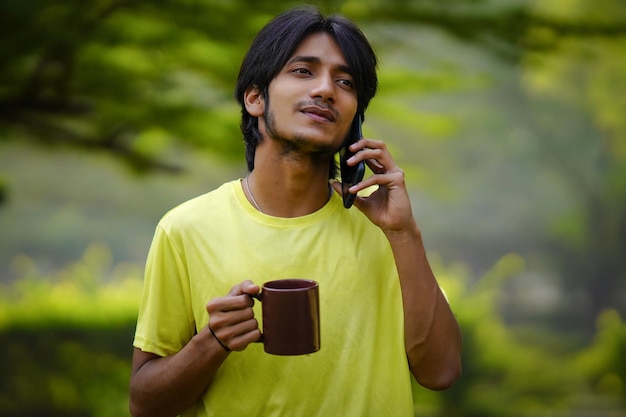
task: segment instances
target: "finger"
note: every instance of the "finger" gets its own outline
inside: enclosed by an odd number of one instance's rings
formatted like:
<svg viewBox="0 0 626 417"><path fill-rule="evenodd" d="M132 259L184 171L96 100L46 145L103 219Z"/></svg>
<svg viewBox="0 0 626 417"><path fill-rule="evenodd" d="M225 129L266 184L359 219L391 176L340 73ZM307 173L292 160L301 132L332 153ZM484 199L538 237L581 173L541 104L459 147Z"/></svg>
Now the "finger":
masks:
<svg viewBox="0 0 626 417"><path fill-rule="evenodd" d="M370 139L363 137L349 146L351 151L357 151L366 148L370 148L372 149L377 148L381 148L385 146L384 142L379 140Z"/></svg>
<svg viewBox="0 0 626 417"><path fill-rule="evenodd" d="M235 325L218 329L212 327L211 325L207 326L210 331L224 349L228 351L233 350L239 351L244 349L249 344L259 339L261 335L258 325L258 322L254 319L246 321Z"/></svg>
<svg viewBox="0 0 626 417"><path fill-rule="evenodd" d="M247 295L252 296L256 295L260 292L260 288L259 285L257 285L248 280L242 283L242 292Z"/></svg>
<svg viewBox="0 0 626 417"><path fill-rule="evenodd" d="M357 193L370 187L376 187L374 192L369 193L369 197L370 196L380 191L381 187L386 187L390 185L393 180L393 174L385 173L381 174L373 175L363 179L362 181L350 187L349 191L352 193Z"/></svg>
<svg viewBox="0 0 626 417"><path fill-rule="evenodd" d="M222 311L214 312L213 314L209 313L209 324L214 330L236 325L239 323L248 321L254 319L254 312L252 308L244 308L246 309L234 310L226 312Z"/></svg>
<svg viewBox="0 0 626 417"><path fill-rule="evenodd" d="M216 324L211 323L211 328L219 335L221 340L225 340L229 341L234 338L241 335L252 331L259 328L258 321L253 317L252 317L245 320L234 322L226 326L220 327Z"/></svg>
<svg viewBox="0 0 626 417"><path fill-rule="evenodd" d="M260 337L260 332L257 320L253 318L252 319L244 321L225 327L219 328L210 324L209 327L223 345L232 350L242 350L247 344L252 342Z"/></svg>
<svg viewBox="0 0 626 417"><path fill-rule="evenodd" d="M376 174L382 174L386 172L386 171L385 167L376 160L374 159L367 159L365 162L370 169Z"/></svg>
<svg viewBox="0 0 626 417"><path fill-rule="evenodd" d="M229 348L234 351L241 351L245 349L250 343L253 343L259 340L261 336L261 331L257 328L245 333L232 338L229 342Z"/></svg>
<svg viewBox="0 0 626 417"><path fill-rule="evenodd" d="M218 297L210 300L206 305L206 309L209 315L215 314L221 312L228 312L232 311L241 310L252 307L254 304L254 300L250 296L246 295L230 296Z"/></svg>
<svg viewBox="0 0 626 417"><path fill-rule="evenodd" d="M222 329L220 333L222 340L226 340L230 349L234 350L238 350L245 347L249 343L253 342L259 338L261 334L259 328L259 324L256 319L251 319Z"/></svg>
<svg viewBox="0 0 626 417"><path fill-rule="evenodd" d="M356 161L365 160L371 160L367 165L376 173L386 167L388 172L390 167L396 166L387 146L384 141L363 138L351 146L351 150L355 153L355 157L351 158ZM353 166L351 159L349 164Z"/></svg>
<svg viewBox="0 0 626 417"><path fill-rule="evenodd" d="M367 148L358 152L346 162L350 165L355 165L361 161L364 161L373 173L378 174L383 174L394 169L395 164L391 156L379 149L371 149Z"/></svg>
<svg viewBox="0 0 626 417"><path fill-rule="evenodd" d="M248 280L245 280L231 288L228 294L229 295L238 296L236 295L249 294L255 287L256 289L257 293L259 289L258 285L255 285L252 281Z"/></svg>

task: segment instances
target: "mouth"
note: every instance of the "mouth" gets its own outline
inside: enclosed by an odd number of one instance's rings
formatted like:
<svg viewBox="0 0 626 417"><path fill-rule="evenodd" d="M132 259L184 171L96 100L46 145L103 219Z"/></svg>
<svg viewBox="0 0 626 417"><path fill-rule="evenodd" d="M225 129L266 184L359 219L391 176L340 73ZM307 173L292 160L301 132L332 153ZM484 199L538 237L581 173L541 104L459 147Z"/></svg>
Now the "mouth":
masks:
<svg viewBox="0 0 626 417"><path fill-rule="evenodd" d="M326 108L318 106L305 106L300 111L305 114L317 120L329 122L336 122L336 117L335 112L330 109L331 108Z"/></svg>

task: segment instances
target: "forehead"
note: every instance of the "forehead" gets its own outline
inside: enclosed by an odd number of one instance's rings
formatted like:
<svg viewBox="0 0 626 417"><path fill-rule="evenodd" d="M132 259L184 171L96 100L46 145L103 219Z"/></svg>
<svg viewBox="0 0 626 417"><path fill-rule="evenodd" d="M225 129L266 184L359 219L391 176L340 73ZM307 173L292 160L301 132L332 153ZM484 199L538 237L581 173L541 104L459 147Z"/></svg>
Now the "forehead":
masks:
<svg viewBox="0 0 626 417"><path fill-rule="evenodd" d="M348 65L344 55L338 44L332 36L324 32L310 34L298 45L287 62L289 63L295 60L311 58L316 58L321 63L347 69Z"/></svg>

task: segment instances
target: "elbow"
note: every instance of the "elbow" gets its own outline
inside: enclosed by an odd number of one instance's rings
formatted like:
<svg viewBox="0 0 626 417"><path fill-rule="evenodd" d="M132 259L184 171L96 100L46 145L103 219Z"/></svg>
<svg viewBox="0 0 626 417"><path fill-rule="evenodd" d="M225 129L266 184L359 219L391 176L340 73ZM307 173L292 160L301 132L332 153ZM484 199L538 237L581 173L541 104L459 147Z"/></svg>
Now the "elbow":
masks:
<svg viewBox="0 0 626 417"><path fill-rule="evenodd" d="M132 392L129 399L129 407L130 415L133 417L145 417L149 416L149 413L145 412L137 403L137 402L133 400L133 397Z"/></svg>
<svg viewBox="0 0 626 417"><path fill-rule="evenodd" d="M156 410L152 411L148 410L144 407L137 406L131 400L129 403L129 409L131 417L147 417L170 416L175 416L175 414L164 414L159 411L161 410Z"/></svg>
<svg viewBox="0 0 626 417"><path fill-rule="evenodd" d="M442 391L451 388L458 380L462 374L461 360L460 359L452 361L444 366L439 367L435 370L431 370L428 372L423 372L418 369L412 371L413 374L416 380L421 386L434 391Z"/></svg>
<svg viewBox="0 0 626 417"><path fill-rule="evenodd" d="M147 391L141 386L132 382L130 387L128 404L131 417L174 417L179 415L189 408L175 401L168 401L162 391L154 391L156 392Z"/></svg>
<svg viewBox="0 0 626 417"><path fill-rule="evenodd" d="M132 402L131 402L129 407L130 415L133 417L143 417L141 413L137 408L133 406Z"/></svg>
<svg viewBox="0 0 626 417"><path fill-rule="evenodd" d="M462 372L460 368L456 369L451 369L441 373L435 378L419 383L423 386L431 390L436 391L442 391L451 388L461 376Z"/></svg>
<svg viewBox="0 0 626 417"><path fill-rule="evenodd" d="M159 415L161 415L154 412L152 412L148 410L144 407L142 407L134 402L133 403L132 397L129 402L129 407L130 415L133 417L155 417Z"/></svg>
<svg viewBox="0 0 626 417"><path fill-rule="evenodd" d="M141 410L133 403L132 398L129 402L129 409L131 417L144 417L144 414L142 414Z"/></svg>
<svg viewBox="0 0 626 417"><path fill-rule="evenodd" d="M150 403L149 402L141 401L141 397L140 393L133 389L132 383L129 394L129 409L131 417L157 417L161 415L155 410L151 410L145 405Z"/></svg>

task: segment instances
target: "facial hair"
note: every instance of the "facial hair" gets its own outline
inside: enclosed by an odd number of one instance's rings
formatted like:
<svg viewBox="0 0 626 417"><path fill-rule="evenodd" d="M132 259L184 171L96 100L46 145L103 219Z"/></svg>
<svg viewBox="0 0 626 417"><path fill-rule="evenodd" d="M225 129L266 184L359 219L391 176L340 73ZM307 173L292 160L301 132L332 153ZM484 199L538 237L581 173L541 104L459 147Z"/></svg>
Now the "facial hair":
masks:
<svg viewBox="0 0 626 417"><path fill-rule="evenodd" d="M277 127L275 116L269 104L269 100L266 99L266 110L264 113L263 117L269 138L280 144L281 150L281 154L285 155L301 153L306 153L326 157L334 155L339 150L326 145L314 145L305 137L295 134L291 136L286 135L280 132Z"/></svg>

